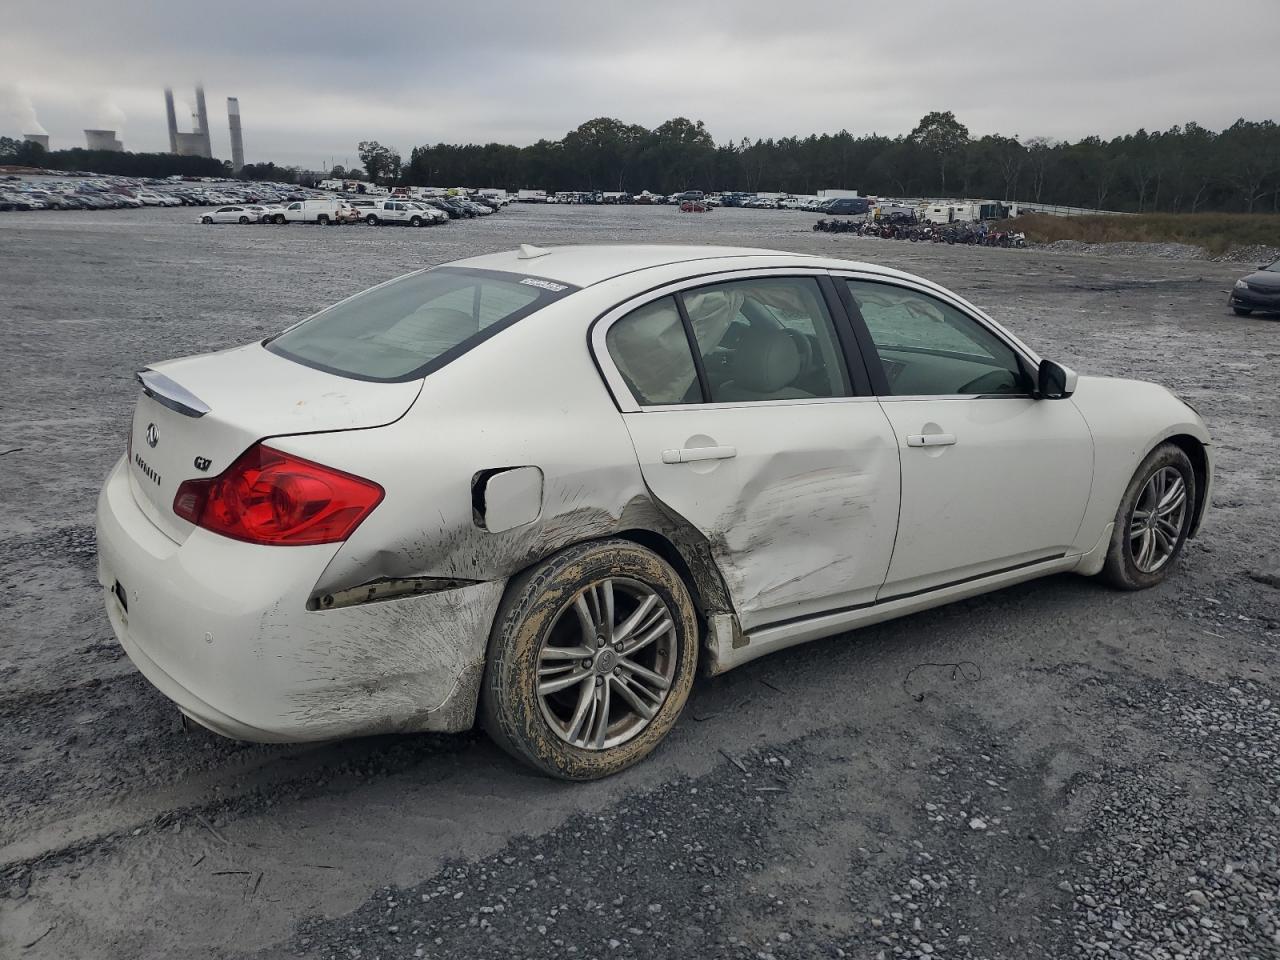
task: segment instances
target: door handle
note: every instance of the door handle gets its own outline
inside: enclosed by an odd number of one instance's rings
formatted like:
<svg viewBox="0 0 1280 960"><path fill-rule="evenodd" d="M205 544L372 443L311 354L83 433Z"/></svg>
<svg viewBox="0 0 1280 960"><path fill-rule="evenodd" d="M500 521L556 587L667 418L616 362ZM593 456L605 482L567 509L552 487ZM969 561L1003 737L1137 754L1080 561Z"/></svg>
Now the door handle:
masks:
<svg viewBox="0 0 1280 960"><path fill-rule="evenodd" d="M954 445L957 441L955 434L928 434L926 435L910 435L906 437L908 447L920 447Z"/></svg>
<svg viewBox="0 0 1280 960"><path fill-rule="evenodd" d="M666 464L674 464L710 460L721 460L734 458L738 454L735 446L711 446L705 447L670 449L663 450L661 454L662 462Z"/></svg>

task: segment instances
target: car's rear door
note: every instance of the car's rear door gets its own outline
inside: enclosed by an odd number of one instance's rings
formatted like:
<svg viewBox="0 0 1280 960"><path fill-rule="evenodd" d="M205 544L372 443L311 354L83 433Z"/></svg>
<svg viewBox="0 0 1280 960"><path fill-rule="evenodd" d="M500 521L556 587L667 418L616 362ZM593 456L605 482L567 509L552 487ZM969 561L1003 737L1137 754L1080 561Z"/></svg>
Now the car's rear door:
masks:
<svg viewBox="0 0 1280 960"><path fill-rule="evenodd" d="M901 454L902 476L901 515L892 561L879 599L886 600L1064 556L1073 546L1088 501L1093 471L1093 442L1084 418L1069 400L1042 400L1033 396L1033 361L1001 331L962 302L932 288L875 275L851 274L836 279Z"/></svg>
<svg viewBox="0 0 1280 960"><path fill-rule="evenodd" d="M730 592L744 631L873 601L888 569L898 516L899 454L889 422L868 389L869 383L830 280L819 271L773 269L683 282L653 291L607 314L593 329L593 351L620 406L646 482L654 497L704 533Z"/></svg>

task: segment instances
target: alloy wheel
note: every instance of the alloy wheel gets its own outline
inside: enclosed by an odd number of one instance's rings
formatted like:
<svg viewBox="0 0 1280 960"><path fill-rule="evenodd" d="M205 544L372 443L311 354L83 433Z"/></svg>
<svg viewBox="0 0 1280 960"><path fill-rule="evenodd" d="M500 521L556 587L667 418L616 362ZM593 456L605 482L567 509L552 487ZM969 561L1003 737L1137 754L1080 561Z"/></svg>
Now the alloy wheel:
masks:
<svg viewBox="0 0 1280 960"><path fill-rule="evenodd" d="M1178 546L1187 509L1187 485L1182 475L1175 467L1165 466L1153 473L1144 485L1137 499L1129 521L1129 542L1134 563L1141 572L1151 574L1162 568L1173 556Z"/></svg>
<svg viewBox="0 0 1280 960"><path fill-rule="evenodd" d="M646 728L665 702L678 665L676 623L666 603L651 587L630 578L605 578L585 587L558 613L539 650L537 664L538 698L543 718L559 739L581 749L604 750L628 742Z"/></svg>

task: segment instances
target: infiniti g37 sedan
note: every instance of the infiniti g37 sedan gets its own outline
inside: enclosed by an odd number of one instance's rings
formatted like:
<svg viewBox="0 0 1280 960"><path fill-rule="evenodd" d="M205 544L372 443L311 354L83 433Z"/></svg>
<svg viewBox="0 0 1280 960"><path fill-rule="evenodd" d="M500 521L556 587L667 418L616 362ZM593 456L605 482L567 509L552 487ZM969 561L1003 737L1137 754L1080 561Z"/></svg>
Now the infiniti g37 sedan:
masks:
<svg viewBox="0 0 1280 960"><path fill-rule="evenodd" d="M619 771L651 752L678 719L699 669L712 676L781 648L1061 571L1100 576L1126 590L1162 582L1201 523L1214 472L1207 430L1199 415L1166 389L1149 383L1082 376L1037 354L972 304L925 279L863 263L737 248L597 246L499 252L420 271L359 293L262 342L144 368L127 453L109 475L98 504L99 574L112 627L139 670L189 717L226 736L257 741L305 741L384 732L459 731L479 721L508 752L551 775L583 780Z"/></svg>

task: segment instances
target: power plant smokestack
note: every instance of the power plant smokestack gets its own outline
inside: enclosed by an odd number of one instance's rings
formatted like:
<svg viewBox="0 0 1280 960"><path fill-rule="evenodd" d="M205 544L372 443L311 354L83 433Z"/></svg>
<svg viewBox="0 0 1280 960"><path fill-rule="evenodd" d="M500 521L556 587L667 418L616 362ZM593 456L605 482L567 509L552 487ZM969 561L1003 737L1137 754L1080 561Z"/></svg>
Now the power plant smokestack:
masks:
<svg viewBox="0 0 1280 960"><path fill-rule="evenodd" d="M237 97L228 97L227 104L233 169L238 172L244 167L244 156L241 123L238 101Z"/></svg>
<svg viewBox="0 0 1280 960"><path fill-rule="evenodd" d="M202 135L203 156L212 157L210 134L203 85L197 85L195 89L196 99L196 113L197 125L196 132Z"/></svg>
<svg viewBox="0 0 1280 960"><path fill-rule="evenodd" d="M39 145L47 151L49 150L49 135L43 134L28 133L23 135L23 140L27 142L31 142Z"/></svg>
<svg viewBox="0 0 1280 960"><path fill-rule="evenodd" d="M212 157L210 135L203 86L196 86L196 109L191 113L193 129L190 133L179 131L173 94L171 88L166 87L164 91L171 152L181 156L191 156Z"/></svg>
<svg viewBox="0 0 1280 960"><path fill-rule="evenodd" d="M89 150L95 150L115 152L123 152L123 146L120 140L116 138L116 130L94 129L85 129L86 145Z"/></svg>
<svg viewBox="0 0 1280 960"><path fill-rule="evenodd" d="M179 152L178 145L178 133L176 115L173 93L171 88L166 87L164 91L170 149L170 153L176 154Z"/></svg>

